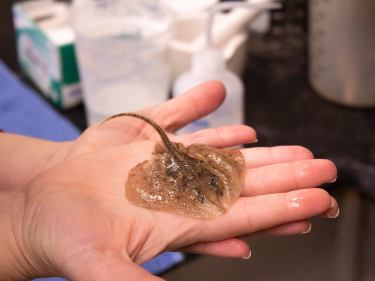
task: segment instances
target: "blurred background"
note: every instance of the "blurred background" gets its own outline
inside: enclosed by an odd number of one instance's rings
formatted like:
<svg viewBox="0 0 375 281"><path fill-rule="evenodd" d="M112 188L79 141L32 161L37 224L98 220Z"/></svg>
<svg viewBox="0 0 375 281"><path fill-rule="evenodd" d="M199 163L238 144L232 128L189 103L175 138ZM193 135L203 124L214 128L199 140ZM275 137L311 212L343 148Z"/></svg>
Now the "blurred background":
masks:
<svg viewBox="0 0 375 281"><path fill-rule="evenodd" d="M249 260L196 256L166 255L145 267L169 280L231 280L284 281L301 280L367 281L375 280L375 117L375 5L372 0L296 0L235 2L231 1L117 1L95 0L59 1L21 1L1 0L0 8L0 127L6 131L55 140L73 139L90 124L117 112L133 111L179 95L187 89L205 80L218 79L224 82L229 94L222 108L215 113L184 128L180 133L233 123L243 123L256 128L259 141L255 146L302 145L312 150L316 158L329 158L338 166L338 180L323 187L338 198L342 211L337 220L314 219L311 233L290 237L271 237L257 236L248 238L253 255Z"/></svg>

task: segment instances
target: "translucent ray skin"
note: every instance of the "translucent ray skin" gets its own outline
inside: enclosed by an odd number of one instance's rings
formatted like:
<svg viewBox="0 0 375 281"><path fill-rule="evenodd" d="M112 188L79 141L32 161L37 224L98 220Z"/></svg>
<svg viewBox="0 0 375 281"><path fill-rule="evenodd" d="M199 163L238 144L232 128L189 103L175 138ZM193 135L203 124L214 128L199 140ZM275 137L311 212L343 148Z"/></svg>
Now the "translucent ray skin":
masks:
<svg viewBox="0 0 375 281"><path fill-rule="evenodd" d="M225 213L234 204L241 194L245 172L243 155L237 150L219 149L201 144L194 144L185 148L182 144L171 142L162 128L153 121L144 116L133 113L123 113L111 117L107 120L122 116L128 116L141 119L153 126L161 137L164 147L156 144L152 159L143 162L134 167L130 172L125 186L127 199L134 204L148 209L168 212L189 217L206 219L216 217Z"/></svg>

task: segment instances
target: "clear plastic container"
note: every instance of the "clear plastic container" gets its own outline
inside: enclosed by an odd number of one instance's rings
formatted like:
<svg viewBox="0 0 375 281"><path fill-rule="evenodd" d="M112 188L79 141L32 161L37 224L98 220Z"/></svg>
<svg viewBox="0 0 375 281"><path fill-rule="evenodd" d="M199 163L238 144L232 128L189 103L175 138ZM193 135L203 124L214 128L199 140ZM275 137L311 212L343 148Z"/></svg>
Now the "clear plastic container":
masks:
<svg viewBox="0 0 375 281"><path fill-rule="evenodd" d="M148 0L130 0L124 1L96 0L75 0L73 4L72 23L76 36L76 43L81 79L83 86L83 94L88 124L92 124L116 113L134 111L167 100L170 84L170 75L167 60L167 46L170 34L171 19L168 13L154 1Z"/></svg>
<svg viewBox="0 0 375 281"><path fill-rule="evenodd" d="M207 27L205 35L206 41L205 48L198 52L192 55L191 65L191 69L181 74L174 83L172 93L174 97L181 95L187 90L209 80L220 80L224 85L226 89L226 98L221 106L214 112L200 119L195 121L178 131L179 135L193 132L202 129L213 128L233 124L244 124L244 85L238 75L227 68L224 57L217 45L213 30L213 26L214 18L217 13L231 9L255 9L257 13L261 10L278 8L280 4L272 2L258 0L253 2L234 1L232 2L221 2L212 7L208 19ZM252 18L251 13L235 14L238 16L242 15L239 20L233 18L221 27L220 37L225 37L233 33L246 22Z"/></svg>
<svg viewBox="0 0 375 281"><path fill-rule="evenodd" d="M236 74L226 68L224 60L219 50L214 49L208 49L194 55L192 61L192 67L190 71L184 73L175 81L173 89L173 96L175 97L181 95L189 89L203 82L210 80L219 80L224 84L227 93L226 98L218 110L200 119L195 121L178 131L178 134L184 134L193 132L198 130L223 126L231 124L240 124L244 123L244 87L242 82Z"/></svg>

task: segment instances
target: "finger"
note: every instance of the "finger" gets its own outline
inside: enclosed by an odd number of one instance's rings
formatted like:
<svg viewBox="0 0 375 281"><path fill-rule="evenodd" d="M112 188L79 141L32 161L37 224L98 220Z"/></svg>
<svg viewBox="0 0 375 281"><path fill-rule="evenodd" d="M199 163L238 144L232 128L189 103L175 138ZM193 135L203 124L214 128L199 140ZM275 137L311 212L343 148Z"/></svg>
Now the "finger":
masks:
<svg viewBox="0 0 375 281"><path fill-rule="evenodd" d="M241 239L237 238L231 238L219 241L209 242L203 242L190 245L181 249L181 251L188 253L192 253L205 255L209 255L221 257L228 257L235 258L239 257L246 258L250 258L251 253L250 248L247 242Z"/></svg>
<svg viewBox="0 0 375 281"><path fill-rule="evenodd" d="M273 164L284 163L295 161L303 160L312 159L314 158L313 154L307 149L301 146L278 146L274 147L258 147L242 149L241 151L244 156L246 168L255 168Z"/></svg>
<svg viewBox="0 0 375 281"><path fill-rule="evenodd" d="M310 189L298 190L290 192L252 197L240 198L238 202L224 215L212 220L206 220L203 226L198 226L199 232L195 234L198 238L212 241L225 239L229 237L235 237L268 229L284 224L308 219L312 217L323 213L329 209L331 205L330 196L324 189L312 188Z"/></svg>
<svg viewBox="0 0 375 281"><path fill-rule="evenodd" d="M189 90L183 95L156 106L150 107L141 112L147 114L152 119L158 123L169 132L173 132L193 121L198 119L210 113L219 107L225 98L225 87L220 81L210 81L199 85Z"/></svg>
<svg viewBox="0 0 375 281"><path fill-rule="evenodd" d="M336 168L333 162L323 159L312 159L310 160L304 160L287 163L276 164L252 169L247 169L245 177L244 190L243 188L242 196L250 196L273 193L285 192L297 189L315 187L331 181L336 178L337 174Z"/></svg>
<svg viewBox="0 0 375 281"><path fill-rule="evenodd" d="M248 126L242 125L231 125L223 127L202 130L189 134L176 137L176 141L182 142L186 145L197 143L209 145L217 147L223 147L234 146L243 144L248 143L252 143L256 141L256 133L254 129Z"/></svg>
<svg viewBox="0 0 375 281"><path fill-rule="evenodd" d="M301 221L293 222L273 227L269 229L261 231L256 233L256 235L289 235L302 234L306 234L310 232L312 228L311 222L308 221L308 220L305 220Z"/></svg>
<svg viewBox="0 0 375 281"><path fill-rule="evenodd" d="M250 258L251 254L250 248L248 244L245 240L238 238L230 238L225 240L209 242L203 242L190 245L179 250L189 253L218 256L219 257L234 257ZM311 222L307 220L293 222L281 225L255 233L255 235L285 235L306 234L310 232L312 228Z"/></svg>
<svg viewBox="0 0 375 281"><path fill-rule="evenodd" d="M76 281L80 280L101 281L106 280L121 281L119 280L136 281L142 280L149 281L160 281L165 280L153 275L144 269L130 261L125 260L124 258L116 255L111 252L107 252L95 250L82 253L78 256L74 256L74 259L70 260L66 273L66 277L70 280Z"/></svg>
<svg viewBox="0 0 375 281"><path fill-rule="evenodd" d="M201 117L215 110L223 101L225 97L225 89L223 84L217 81L211 81L202 84L188 91L183 95L160 104L149 107L138 112L138 113L147 117L154 121L167 131L172 132ZM142 132L143 138L152 138L159 141L160 137L152 127L146 124L141 120L135 119L129 122L128 116L121 116L103 123L101 122L88 128L79 140L79 141L87 144L82 148L82 153L89 152L103 145L107 146L119 144L134 140L134 136L140 137Z"/></svg>

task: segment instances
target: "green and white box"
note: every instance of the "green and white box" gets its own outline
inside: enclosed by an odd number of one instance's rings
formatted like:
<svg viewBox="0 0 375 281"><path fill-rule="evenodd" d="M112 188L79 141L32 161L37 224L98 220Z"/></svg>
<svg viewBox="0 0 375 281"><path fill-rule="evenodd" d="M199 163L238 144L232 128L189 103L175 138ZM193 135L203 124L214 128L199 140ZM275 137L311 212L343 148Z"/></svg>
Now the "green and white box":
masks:
<svg viewBox="0 0 375 281"><path fill-rule="evenodd" d="M56 2L52 0L35 0L17 3L13 7L13 14L16 31L18 60L22 69L37 86L46 97L48 97L57 108L66 109L70 108L81 102L82 98L78 69L74 46L74 33L68 25L69 6L62 2Z"/></svg>

